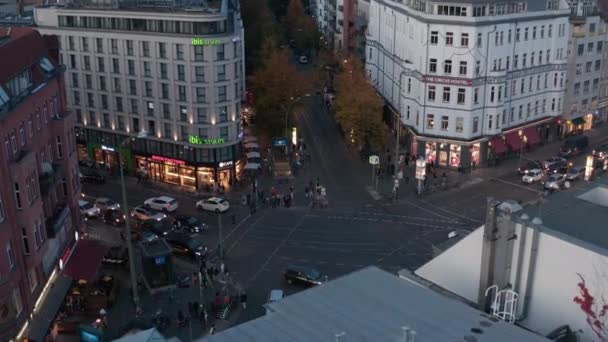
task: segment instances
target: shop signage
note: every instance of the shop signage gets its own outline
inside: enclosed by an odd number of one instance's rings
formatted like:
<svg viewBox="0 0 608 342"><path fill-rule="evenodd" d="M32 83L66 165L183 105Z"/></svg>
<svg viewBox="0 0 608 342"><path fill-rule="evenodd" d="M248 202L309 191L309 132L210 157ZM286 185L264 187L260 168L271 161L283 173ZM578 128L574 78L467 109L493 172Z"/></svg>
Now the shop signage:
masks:
<svg viewBox="0 0 608 342"><path fill-rule="evenodd" d="M220 45L221 43L219 39L210 39L196 38L192 38L192 45L195 46L205 46Z"/></svg>
<svg viewBox="0 0 608 342"><path fill-rule="evenodd" d="M191 144L200 145L213 145L224 144L226 139L222 138L210 139L204 139L199 136L189 135L189 141Z"/></svg>
<svg viewBox="0 0 608 342"><path fill-rule="evenodd" d="M282 147L287 146L287 138L273 138L272 145L275 147Z"/></svg>
<svg viewBox="0 0 608 342"><path fill-rule="evenodd" d="M112 147L110 147L105 145L101 145L102 150L113 152L116 150Z"/></svg>
<svg viewBox="0 0 608 342"><path fill-rule="evenodd" d="M424 81L428 83L433 83L451 85L472 86L472 80L470 79L456 78L448 77L428 76L424 76Z"/></svg>
<svg viewBox="0 0 608 342"><path fill-rule="evenodd" d="M219 165L220 168L231 166L233 165L233 161L228 161L226 162L220 162Z"/></svg>
<svg viewBox="0 0 608 342"><path fill-rule="evenodd" d="M165 162L180 165L184 165L186 164L185 161L161 156L156 155L152 155L151 159L157 161Z"/></svg>

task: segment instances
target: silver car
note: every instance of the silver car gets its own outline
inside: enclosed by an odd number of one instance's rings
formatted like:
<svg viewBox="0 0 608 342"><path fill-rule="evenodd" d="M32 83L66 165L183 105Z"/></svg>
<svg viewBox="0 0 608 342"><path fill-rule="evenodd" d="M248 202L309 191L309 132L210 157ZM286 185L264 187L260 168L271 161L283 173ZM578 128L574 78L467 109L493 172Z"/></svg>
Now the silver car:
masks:
<svg viewBox="0 0 608 342"><path fill-rule="evenodd" d="M106 197L99 197L101 198L97 198L94 204L94 206L98 208L102 211L111 210L118 210L120 207L120 205L112 200Z"/></svg>
<svg viewBox="0 0 608 342"><path fill-rule="evenodd" d="M570 181L576 180L581 178L584 176L585 172L585 167L574 167L570 169L566 175L566 179Z"/></svg>
<svg viewBox="0 0 608 342"><path fill-rule="evenodd" d="M152 220L160 221L166 218L168 216L167 215L163 213L153 209L144 207L142 206L136 206L131 212L131 216L141 221L145 221Z"/></svg>
<svg viewBox="0 0 608 342"><path fill-rule="evenodd" d="M544 188L548 190L558 190L563 186L566 181L566 177L564 174L556 173L551 175L547 178L547 179L544 185Z"/></svg>

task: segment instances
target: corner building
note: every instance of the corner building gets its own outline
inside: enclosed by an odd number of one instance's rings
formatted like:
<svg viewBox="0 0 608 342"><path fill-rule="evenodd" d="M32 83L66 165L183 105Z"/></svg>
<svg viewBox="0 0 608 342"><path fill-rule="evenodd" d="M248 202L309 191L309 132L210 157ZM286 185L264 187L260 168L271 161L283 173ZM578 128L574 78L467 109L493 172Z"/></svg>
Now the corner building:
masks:
<svg viewBox="0 0 608 342"><path fill-rule="evenodd" d="M562 111L568 56L568 4L562 0L504 1L500 2L412 0L397 1L387 0L372 0L367 38L366 67L372 82L407 127L409 132L405 150L425 158L434 165L465 169L494 162L510 154L516 154L543 141L549 141L557 137L558 116Z"/></svg>
<svg viewBox="0 0 608 342"><path fill-rule="evenodd" d="M113 169L118 167L118 151L123 153L128 170L132 172L145 169L153 180L193 189L221 183L226 185L237 176L240 170L240 142L242 138L240 111L245 85L243 29L237 0L220 0L203 2L163 1L151 6L143 1L99 2L84 1L63 6L36 7L34 18L41 32L59 35L61 42L61 56L66 68L66 91L69 105L77 118L79 159L92 159ZM149 133L146 138L129 140L143 130Z"/></svg>
<svg viewBox="0 0 608 342"><path fill-rule="evenodd" d="M0 138L3 143L0 153L0 311L0 341L7 341L13 338L29 319L39 308L39 302L70 254L78 237L80 214L77 202L80 194L74 124L74 115L66 110L63 82L63 70L58 61L58 44L56 37L42 36L32 28L0 28L0 125Z"/></svg>

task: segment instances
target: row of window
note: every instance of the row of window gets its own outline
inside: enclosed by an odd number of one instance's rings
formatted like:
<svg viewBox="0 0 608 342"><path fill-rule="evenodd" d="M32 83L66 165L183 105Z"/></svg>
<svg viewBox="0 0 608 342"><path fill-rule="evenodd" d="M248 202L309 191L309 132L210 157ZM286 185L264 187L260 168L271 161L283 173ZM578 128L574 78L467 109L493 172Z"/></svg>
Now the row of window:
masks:
<svg viewBox="0 0 608 342"><path fill-rule="evenodd" d="M583 64L581 63L577 63L576 66L576 75L580 75L584 73L599 72L601 71L601 59L599 59L594 62L590 61L586 62L585 65L584 72L583 69Z"/></svg>
<svg viewBox="0 0 608 342"><path fill-rule="evenodd" d="M603 50L603 42L601 41L596 42L598 43L591 42L587 43L586 53L594 53L601 54ZM577 54L579 57L584 55L585 53L585 44L578 44L577 49Z"/></svg>
<svg viewBox="0 0 608 342"><path fill-rule="evenodd" d="M78 106L85 105L90 108L99 108L103 110L109 110L111 106L116 112L125 112L123 98L119 96L114 97L114 105L110 106L109 99L110 97L106 94L99 94L91 92L86 92L86 97L83 102L80 91L74 90L72 93L72 106ZM242 83L234 83L234 99L229 98L227 86L214 87L216 95L215 102L217 104L229 101L239 100L242 92ZM173 97L170 93L168 84L161 84L161 88L158 96L154 93L152 82L144 82L144 93L139 95L149 98L160 98L164 100L169 100ZM193 103L204 104L209 103L206 93L208 88L202 87L196 87L192 89L194 98L192 100ZM182 102L188 102L187 87L179 84L176 88L177 101ZM130 98L129 109L129 113L139 113L140 98ZM151 116L155 115L154 101L146 101L146 115ZM129 80L134 82L130 85L128 95L138 95L134 80ZM162 104L164 113L169 111L169 104ZM96 99L101 100L96 107ZM186 106L180 105L180 108Z"/></svg>
<svg viewBox="0 0 608 342"><path fill-rule="evenodd" d="M158 42L140 41L136 50L135 46L136 42L132 40L125 40L120 42L122 46L119 47L119 40L115 39L109 39L109 52L113 55L135 56L147 58L162 59L169 59L169 55L168 46L172 46L173 53L171 53L171 58L176 61L185 61L185 44L170 44L163 42ZM226 59L225 49L228 44L213 40L213 45L194 45L191 51L190 60L197 62L205 62L205 49L215 51L215 61L221 61ZM76 37L72 36L67 36L67 50L71 51L90 52L94 51L89 44L89 37L80 37L79 45L76 44ZM95 53L105 54L106 49L104 45L104 38L94 38L95 44ZM240 41L232 42L233 53L232 58L239 58L241 53ZM151 45L155 44L155 52L154 57L152 54Z"/></svg>
<svg viewBox="0 0 608 342"><path fill-rule="evenodd" d="M25 147L29 140L31 143L34 139L35 131L41 131L41 114L45 125L48 125L49 119L49 105L53 111L51 115L58 116L59 105L57 96L53 96L48 102L44 101L42 108L38 107L34 114L30 114L27 123L27 138L26 135L26 125L24 121L19 122L18 135L15 129L11 130L9 135L5 137L4 141L6 156L11 159L15 158L21 149ZM34 128L34 122L36 127Z"/></svg>
<svg viewBox="0 0 608 342"><path fill-rule="evenodd" d="M211 22L196 22L165 20L126 18L96 17L60 15L58 19L60 27L112 30L146 32L153 32L183 34L193 34L204 35L226 33L226 20Z"/></svg>
<svg viewBox="0 0 608 342"><path fill-rule="evenodd" d="M582 82L583 86L582 85L582 90L583 94L587 94L590 90L591 82L590 80L585 80L587 81ZM574 83L574 85L573 89L574 95L579 95L581 91L581 83L577 82L578 83ZM599 88L599 78L595 78L597 79L594 79L592 85L592 90L596 92Z"/></svg>
<svg viewBox="0 0 608 342"><path fill-rule="evenodd" d="M196 133L203 139L212 138L209 133L209 128L198 128L197 132L191 131L192 124L188 125L190 121L186 112L182 110L180 121L186 123L182 125L175 125L178 129L174 132L172 123L162 123L163 132L158 132L157 137L185 141L189 141L189 135ZM77 114L77 122L81 124L89 125L122 131L130 131L125 125L125 116L117 115L115 123L113 122L109 113L101 113L101 120L97 120L97 114L93 111L88 111L88 116L86 119L80 110L76 110ZM236 138L240 129L239 118L235 118L236 125L230 126L218 127L218 138L222 138L226 141L230 141L229 131L233 126L236 131L234 137ZM208 124L209 121L206 108L199 108L197 114L198 124ZM218 117L219 121L215 123L215 119L211 119L212 124L222 124L230 121L227 115L227 108L223 107ZM156 128L157 120L148 120L146 129L150 132L157 132ZM132 118L132 123L133 131L141 131L140 118Z"/></svg>
<svg viewBox="0 0 608 342"><path fill-rule="evenodd" d="M36 174L34 171L26 176L25 183L27 195L27 200L28 206L32 204L34 200L38 198L40 194ZM16 207L18 209L22 209L23 207L22 190L20 182L16 181L13 185Z"/></svg>
<svg viewBox="0 0 608 342"><path fill-rule="evenodd" d="M527 11L527 2L522 1L518 2L511 2L494 4L484 5L475 5L473 8L473 16L475 17L503 15L522 13Z"/></svg>

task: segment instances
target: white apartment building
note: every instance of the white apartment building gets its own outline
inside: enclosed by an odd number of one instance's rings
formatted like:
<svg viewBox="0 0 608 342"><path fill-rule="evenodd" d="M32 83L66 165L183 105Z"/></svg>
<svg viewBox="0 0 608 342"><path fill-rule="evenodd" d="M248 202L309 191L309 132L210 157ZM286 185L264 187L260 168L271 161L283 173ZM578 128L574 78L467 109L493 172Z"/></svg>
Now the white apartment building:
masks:
<svg viewBox="0 0 608 342"><path fill-rule="evenodd" d="M606 75L603 71L604 65L605 46L608 32L606 22L600 18L596 0L570 1L571 14L570 19L570 28L567 79L562 120L561 135L577 133L591 129L594 123L605 120L608 94L601 96L600 85L606 81ZM599 105L603 98L603 105Z"/></svg>
<svg viewBox="0 0 608 342"><path fill-rule="evenodd" d="M237 175L240 168L242 129L240 123L240 108L245 89L243 26L241 21L238 1L230 0L202 1L132 1L116 2L79 1L64 5L35 8L35 22L42 33L59 35L61 44L61 56L66 68L66 93L70 109L76 113L79 136L79 152L82 159L90 158L113 167L118 162L117 153L123 141L143 130L148 131L148 138L132 140L123 150L129 170L147 171L151 179L197 190L220 184L227 186Z"/></svg>
<svg viewBox="0 0 608 342"><path fill-rule="evenodd" d="M561 114L566 83L568 36L568 5L564 0L468 1L405 0L401 2L389 0L372 0L367 38L366 67L372 82L386 100L400 115L401 120L408 128L410 138L405 149L437 165L467 169L476 165L484 165L509 153L519 153L524 148L553 138L557 132L557 117Z"/></svg>

